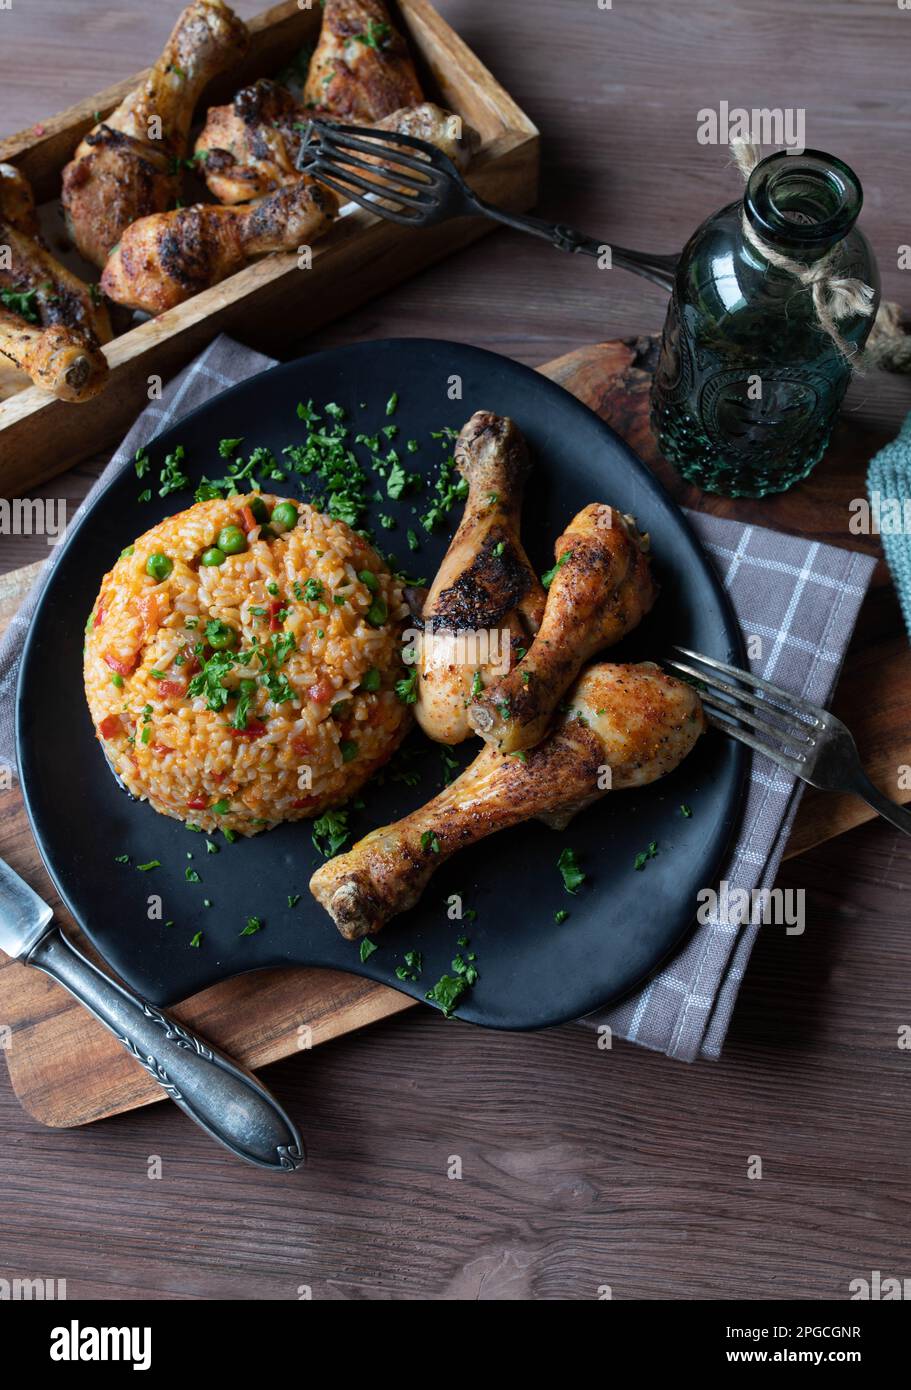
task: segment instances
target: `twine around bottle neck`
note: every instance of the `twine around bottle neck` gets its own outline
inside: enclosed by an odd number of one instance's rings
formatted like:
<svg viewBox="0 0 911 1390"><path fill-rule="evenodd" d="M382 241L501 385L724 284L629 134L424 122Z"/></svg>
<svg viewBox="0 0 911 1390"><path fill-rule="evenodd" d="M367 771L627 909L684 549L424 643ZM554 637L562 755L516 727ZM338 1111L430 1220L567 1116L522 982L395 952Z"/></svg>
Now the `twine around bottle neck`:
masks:
<svg viewBox="0 0 911 1390"><path fill-rule="evenodd" d="M742 232L745 240L775 267L791 274L810 292L819 326L830 338L842 356L850 362L858 353L857 345L845 339L838 329L839 322L856 316L871 317L876 292L861 279L839 276L834 273L838 255L836 246L811 264L783 253L760 236L744 211L742 215ZM760 147L743 141L733 141L730 146L732 157L746 181L761 160Z"/></svg>

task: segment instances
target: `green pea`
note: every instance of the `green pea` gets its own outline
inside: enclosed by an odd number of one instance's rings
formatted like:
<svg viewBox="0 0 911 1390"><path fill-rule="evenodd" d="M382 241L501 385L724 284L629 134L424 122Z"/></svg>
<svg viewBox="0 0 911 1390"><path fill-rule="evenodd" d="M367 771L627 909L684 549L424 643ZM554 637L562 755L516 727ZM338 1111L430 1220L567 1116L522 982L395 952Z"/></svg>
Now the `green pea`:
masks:
<svg viewBox="0 0 911 1390"><path fill-rule="evenodd" d="M271 519L272 526L289 530L296 526L299 518L297 509L292 502L286 501L280 503L274 508Z"/></svg>
<svg viewBox="0 0 911 1390"><path fill-rule="evenodd" d="M220 530L217 541L217 546L226 556L243 553L248 548L245 534L239 526L232 525L224 527Z"/></svg>
<svg viewBox="0 0 911 1390"><path fill-rule="evenodd" d="M234 646L237 639L236 629L218 619L208 621L206 628L206 639L213 650L223 650Z"/></svg>
<svg viewBox="0 0 911 1390"><path fill-rule="evenodd" d="M248 504L251 512L255 520L260 523L268 522L269 518L268 508L262 498L258 496L250 497Z"/></svg>
<svg viewBox="0 0 911 1390"><path fill-rule="evenodd" d="M173 569L173 562L166 556L159 551L150 555L146 562L145 569L147 574L158 582L162 582L169 576Z"/></svg>
<svg viewBox="0 0 911 1390"><path fill-rule="evenodd" d="M226 558L224 551L216 547L212 547L203 552L201 559L201 565L209 567L216 567L221 565L225 562Z"/></svg>
<svg viewBox="0 0 911 1390"><path fill-rule="evenodd" d="M377 596L374 600L367 614L367 621L372 627L376 628L385 623L388 617L388 606L383 598Z"/></svg>
<svg viewBox="0 0 911 1390"><path fill-rule="evenodd" d="M375 573L368 570L358 571L358 578L367 588L372 593L376 593L379 588L379 582Z"/></svg>

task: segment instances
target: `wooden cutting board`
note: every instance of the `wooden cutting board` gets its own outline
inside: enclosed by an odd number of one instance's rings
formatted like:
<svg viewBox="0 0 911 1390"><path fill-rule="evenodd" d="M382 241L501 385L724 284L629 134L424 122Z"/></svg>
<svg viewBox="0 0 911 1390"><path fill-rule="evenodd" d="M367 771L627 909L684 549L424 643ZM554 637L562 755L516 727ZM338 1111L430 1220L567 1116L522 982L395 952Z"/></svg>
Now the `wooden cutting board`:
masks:
<svg viewBox="0 0 911 1390"><path fill-rule="evenodd" d="M659 474L681 504L842 545L848 543L848 501L863 494L867 460L887 440L842 421L825 460L806 484L777 498L735 502L702 494L682 483L658 455L648 425L648 392L656 348L654 337L627 342L612 341L577 350L540 368L607 420ZM50 1127L76 1126L164 1098L162 1091L90 1015L41 973L0 956L0 1032L15 1093L32 1116ZM214 986L174 1009L175 1014L242 1062L256 1068L413 1006L414 1001L389 988L347 974L299 968L251 974ZM834 708L855 734L870 775L897 800L911 797L897 788L898 767L911 761L907 714L911 701L911 652L886 568L879 564L846 663ZM57 898L37 853L17 786L0 791L0 854L48 901L83 949L93 954ZM786 853L791 856L873 817L859 800L806 792ZM4 630L36 577L37 565L0 578L0 631ZM879 554L874 538L857 538L858 547Z"/></svg>

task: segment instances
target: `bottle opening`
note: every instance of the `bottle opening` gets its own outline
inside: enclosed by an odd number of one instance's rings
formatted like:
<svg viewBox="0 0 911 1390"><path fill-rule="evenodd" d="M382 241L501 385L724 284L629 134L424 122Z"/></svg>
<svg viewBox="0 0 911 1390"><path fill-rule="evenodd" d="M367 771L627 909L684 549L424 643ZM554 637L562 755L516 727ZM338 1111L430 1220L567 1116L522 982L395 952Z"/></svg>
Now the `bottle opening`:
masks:
<svg viewBox="0 0 911 1390"><path fill-rule="evenodd" d="M808 150L798 156L780 152L767 157L752 171L743 203L751 225L764 240L796 250L822 250L832 246L851 230L861 209L863 197L860 181L851 169L839 159L823 152Z"/></svg>

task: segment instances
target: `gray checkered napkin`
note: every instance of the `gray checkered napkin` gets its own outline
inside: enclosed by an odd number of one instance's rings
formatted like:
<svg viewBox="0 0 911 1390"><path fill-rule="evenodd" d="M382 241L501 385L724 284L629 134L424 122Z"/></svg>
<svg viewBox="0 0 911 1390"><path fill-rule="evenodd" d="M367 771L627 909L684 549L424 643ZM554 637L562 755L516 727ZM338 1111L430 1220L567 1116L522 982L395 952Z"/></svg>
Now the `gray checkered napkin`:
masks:
<svg viewBox="0 0 911 1390"><path fill-rule="evenodd" d="M716 565L744 631L762 638L763 659L753 663L756 673L824 706L829 701L875 562L868 556L693 512L689 519ZM684 1060L719 1056L740 983L758 931L757 924L732 925L712 919L698 926L679 953L645 987L618 1006L581 1021L588 1026L610 1025L613 1034ZM220 336L167 387L161 400L147 405L82 505L88 505L115 474L130 464L137 448L215 394L273 365L272 360ZM752 759L751 776L740 835L720 876L734 889L772 888L802 787L763 757ZM0 644L0 757L14 762L13 713L19 651L39 593L55 560L54 550L39 581L22 606ZM769 626L769 615L779 615L775 625Z"/></svg>

